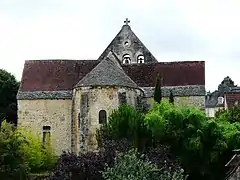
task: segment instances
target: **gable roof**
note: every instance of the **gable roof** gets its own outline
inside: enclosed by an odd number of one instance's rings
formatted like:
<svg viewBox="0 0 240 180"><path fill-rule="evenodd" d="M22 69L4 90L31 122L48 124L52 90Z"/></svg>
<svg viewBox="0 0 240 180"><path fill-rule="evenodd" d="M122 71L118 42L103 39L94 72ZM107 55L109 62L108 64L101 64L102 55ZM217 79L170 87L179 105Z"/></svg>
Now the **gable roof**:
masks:
<svg viewBox="0 0 240 180"><path fill-rule="evenodd" d="M136 83L128 76L125 73L114 57L115 56L109 56L103 60L91 71L77 83L75 87L79 87L98 86L121 86L133 88L137 88L138 87Z"/></svg>
<svg viewBox="0 0 240 180"><path fill-rule="evenodd" d="M52 91L69 90L81 79L95 67L99 62L95 60L27 60L25 62L20 86L19 91Z"/></svg>
<svg viewBox="0 0 240 180"><path fill-rule="evenodd" d="M136 55L137 56L141 54L144 55L145 59L145 63L148 63L157 62L157 60L140 40L131 29L132 28L128 25L123 25L120 31L119 32L111 42L108 46L103 52L98 59L101 60L111 51L117 55L118 59L122 60L123 55L127 53L127 54L130 53L133 59L136 59Z"/></svg>
<svg viewBox="0 0 240 180"><path fill-rule="evenodd" d="M51 91L72 90L75 85L86 75L95 67L99 64L100 61L94 60L30 60L25 62L22 77L21 83L19 91ZM142 64L123 65L122 67L126 74L140 87L154 87L155 83L156 75L159 71L161 73L163 80L163 86L172 86L195 85L205 85L205 63L202 61L190 61L186 62L176 62L164 63Z"/></svg>

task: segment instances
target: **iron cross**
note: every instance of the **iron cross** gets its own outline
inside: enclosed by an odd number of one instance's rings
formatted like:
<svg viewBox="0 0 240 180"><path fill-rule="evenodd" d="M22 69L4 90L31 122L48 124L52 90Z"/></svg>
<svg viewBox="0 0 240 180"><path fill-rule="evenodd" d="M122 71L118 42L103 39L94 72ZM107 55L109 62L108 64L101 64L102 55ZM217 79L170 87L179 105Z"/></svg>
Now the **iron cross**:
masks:
<svg viewBox="0 0 240 180"><path fill-rule="evenodd" d="M130 21L127 17L126 20L124 22L127 26L129 22L130 24Z"/></svg>

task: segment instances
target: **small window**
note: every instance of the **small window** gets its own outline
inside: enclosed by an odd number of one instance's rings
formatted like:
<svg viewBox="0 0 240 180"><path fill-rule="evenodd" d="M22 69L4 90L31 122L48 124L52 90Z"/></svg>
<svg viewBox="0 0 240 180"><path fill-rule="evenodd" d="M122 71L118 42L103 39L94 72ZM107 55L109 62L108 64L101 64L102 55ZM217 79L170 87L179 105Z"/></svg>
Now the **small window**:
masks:
<svg viewBox="0 0 240 180"><path fill-rule="evenodd" d="M121 94L120 92L118 93L119 103L120 105L127 104L127 101L126 92L122 92Z"/></svg>
<svg viewBox="0 0 240 180"><path fill-rule="evenodd" d="M123 61L122 59L123 63L124 64L130 64L131 62L131 58L129 54L125 54L123 57Z"/></svg>
<svg viewBox="0 0 240 180"><path fill-rule="evenodd" d="M43 126L43 143L44 145L50 143L50 133L51 127L49 126Z"/></svg>
<svg viewBox="0 0 240 180"><path fill-rule="evenodd" d="M140 63L144 63L144 56L143 55L139 55L137 58L137 62Z"/></svg>
<svg viewBox="0 0 240 180"><path fill-rule="evenodd" d="M222 97L218 97L218 104L223 104L224 102L224 98Z"/></svg>
<svg viewBox="0 0 240 180"><path fill-rule="evenodd" d="M106 122L107 118L107 114L105 110L100 110L99 113L99 124L104 124L102 123Z"/></svg>

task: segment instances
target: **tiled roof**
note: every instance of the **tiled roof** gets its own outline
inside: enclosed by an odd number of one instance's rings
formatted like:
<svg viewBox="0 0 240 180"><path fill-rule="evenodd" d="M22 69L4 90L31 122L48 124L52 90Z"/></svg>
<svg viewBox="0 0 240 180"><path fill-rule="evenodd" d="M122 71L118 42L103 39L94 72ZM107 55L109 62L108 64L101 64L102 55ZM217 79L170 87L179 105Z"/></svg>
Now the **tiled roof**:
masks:
<svg viewBox="0 0 240 180"><path fill-rule="evenodd" d="M20 91L49 91L70 90L87 74L99 63L99 61L93 60L31 60L25 62L23 73L21 82ZM140 87L153 87L155 84L155 78L157 73L160 72L163 79L163 86L172 86L195 85L205 85L205 63L202 61L190 61L186 62L179 62L161 63L141 64L123 65L123 69L130 78Z"/></svg>
<svg viewBox="0 0 240 180"><path fill-rule="evenodd" d="M226 101L228 108L230 108L236 105L240 106L240 92L230 92L232 93L227 93L226 96Z"/></svg>
<svg viewBox="0 0 240 180"><path fill-rule="evenodd" d="M138 84L138 86L143 87L154 87L157 73L161 74L162 81L162 85L165 86L173 86L196 85L205 85L205 63L202 61L186 61L184 62L175 62L161 63L141 64L123 65L123 68L132 80Z"/></svg>
<svg viewBox="0 0 240 180"><path fill-rule="evenodd" d="M99 61L93 60L30 60L25 62L22 77L21 84L19 90L22 91L52 91L67 90L72 89L73 86L88 73L99 63Z"/></svg>

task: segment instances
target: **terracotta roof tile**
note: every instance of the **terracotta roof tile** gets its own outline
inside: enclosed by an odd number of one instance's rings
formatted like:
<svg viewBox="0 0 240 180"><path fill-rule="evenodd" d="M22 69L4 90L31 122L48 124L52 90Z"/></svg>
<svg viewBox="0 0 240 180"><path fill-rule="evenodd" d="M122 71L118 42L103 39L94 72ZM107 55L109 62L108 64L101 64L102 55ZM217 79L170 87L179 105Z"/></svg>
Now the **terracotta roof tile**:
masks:
<svg viewBox="0 0 240 180"><path fill-rule="evenodd" d="M228 108L230 108L236 105L238 105L239 107L240 103L240 92L230 92L232 93L227 93L226 96L226 101Z"/></svg>
<svg viewBox="0 0 240 180"><path fill-rule="evenodd" d="M20 91L47 91L70 90L87 74L100 62L96 60L31 60L25 62L22 78L21 82ZM141 64L123 65L123 68L127 75L140 87L153 87L155 84L155 78L157 73L160 72L163 79L163 86L172 86L195 85L205 85L205 63L202 61L198 62L194 61L190 61L186 62L179 62L161 63Z"/></svg>
<svg viewBox="0 0 240 180"><path fill-rule="evenodd" d="M123 65L123 68L125 71L129 76L131 78L141 87L154 87L157 73L160 73L162 78L162 85L165 86L173 86L196 85L205 85L205 62L201 61L187 61L183 62L177 62L159 63L145 64L141 64Z"/></svg>
<svg viewBox="0 0 240 180"><path fill-rule="evenodd" d="M48 91L67 90L71 89L75 84L94 68L99 62L95 60L30 60L25 62L24 69L23 71L21 83L19 90L22 91Z"/></svg>

